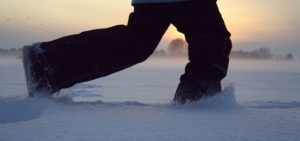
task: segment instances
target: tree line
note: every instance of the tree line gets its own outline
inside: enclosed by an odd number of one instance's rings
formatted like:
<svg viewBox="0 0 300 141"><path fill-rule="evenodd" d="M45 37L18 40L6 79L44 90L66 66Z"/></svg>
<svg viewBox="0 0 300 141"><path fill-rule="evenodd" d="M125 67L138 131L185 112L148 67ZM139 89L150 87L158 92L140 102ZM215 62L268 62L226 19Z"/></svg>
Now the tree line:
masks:
<svg viewBox="0 0 300 141"><path fill-rule="evenodd" d="M261 47L261 48L250 51L236 50L232 50L230 54L230 58L237 59L254 59L273 60L292 60L294 59L294 55L292 53L288 53L284 55L275 55L272 53L270 48L266 47ZM171 41L170 42L167 48L167 50L163 49L157 50L154 52L152 56L155 57L187 57L188 55L188 44L184 41L186 40L180 39L178 38Z"/></svg>
<svg viewBox="0 0 300 141"><path fill-rule="evenodd" d="M0 57L9 57L20 58L21 57L22 49L21 48L17 48L5 49L0 48Z"/></svg>
<svg viewBox="0 0 300 141"><path fill-rule="evenodd" d="M254 50L250 51L236 50L231 51L230 57L234 59L255 59L276 60L292 60L294 59L294 55L292 53L288 53L284 55L275 55L272 53L270 48L266 47L261 47L261 48ZM166 49L160 49L155 51L152 55L152 57L164 57L162 58L171 57L176 57L178 58L183 57L187 57L188 55L188 45L184 39L178 38L177 39L171 40ZM11 57L20 58L22 52L22 48L18 48L4 49L0 48L0 57Z"/></svg>

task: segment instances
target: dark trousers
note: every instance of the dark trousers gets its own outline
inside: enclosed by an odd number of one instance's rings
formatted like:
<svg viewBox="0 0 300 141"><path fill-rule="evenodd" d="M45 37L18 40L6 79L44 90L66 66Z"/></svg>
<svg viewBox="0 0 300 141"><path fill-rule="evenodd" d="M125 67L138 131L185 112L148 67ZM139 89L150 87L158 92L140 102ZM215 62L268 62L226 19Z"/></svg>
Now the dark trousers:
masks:
<svg viewBox="0 0 300 141"><path fill-rule="evenodd" d="M77 83L84 82L108 75L144 61L152 54L170 24L173 24L178 30L184 34L189 45L189 62L186 67L186 73L192 73L197 77L201 79L211 79L222 80L226 75L229 61L228 57L231 49L230 33L227 30L224 23L215 1L211 0L204 2L200 2L196 1L160 4L142 4L134 5L134 12L130 13L128 25L119 25L104 29L99 29L83 32L82 33L61 38L53 41L41 43L41 47L43 51L42 57L50 69L45 72L48 77L51 86L59 89L69 87Z"/></svg>

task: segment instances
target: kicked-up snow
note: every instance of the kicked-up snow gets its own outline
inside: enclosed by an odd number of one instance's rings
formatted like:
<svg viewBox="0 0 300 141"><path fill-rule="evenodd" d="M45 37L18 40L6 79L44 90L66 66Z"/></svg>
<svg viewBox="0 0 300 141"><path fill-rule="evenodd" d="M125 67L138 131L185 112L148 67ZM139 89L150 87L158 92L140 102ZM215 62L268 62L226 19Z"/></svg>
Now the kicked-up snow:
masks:
<svg viewBox="0 0 300 141"><path fill-rule="evenodd" d="M178 83L180 74L183 73L184 61L180 60L152 60L137 66L113 75L77 85L71 88L63 90L56 96L52 98L44 98L40 97L28 98L22 66L19 60L0 59L0 141L85 141L186 141L299 141L300 135L300 62L242 61L233 60L230 66L229 75L223 82L223 92L218 95L195 102L182 105L176 105L171 102Z"/></svg>

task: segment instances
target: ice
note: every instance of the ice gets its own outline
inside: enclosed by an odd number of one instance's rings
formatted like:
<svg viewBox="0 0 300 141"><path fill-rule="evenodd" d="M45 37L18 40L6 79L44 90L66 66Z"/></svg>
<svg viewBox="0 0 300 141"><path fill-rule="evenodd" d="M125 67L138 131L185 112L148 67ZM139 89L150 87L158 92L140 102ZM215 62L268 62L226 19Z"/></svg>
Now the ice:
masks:
<svg viewBox="0 0 300 141"><path fill-rule="evenodd" d="M228 77L222 82L224 87L221 94L195 102L182 105L175 105L171 102L186 60L158 60L154 59L111 76L84 83L62 91L59 95L52 98L44 98L38 97L30 98L26 97L26 86L22 67L19 60L0 59L0 141L51 141L55 140L62 141L80 141L84 140L93 141L151 141L155 140L168 141L221 141L269 141L298 141L300 137L299 133L300 129L300 68L299 62L273 62L267 61L257 62L232 60Z"/></svg>

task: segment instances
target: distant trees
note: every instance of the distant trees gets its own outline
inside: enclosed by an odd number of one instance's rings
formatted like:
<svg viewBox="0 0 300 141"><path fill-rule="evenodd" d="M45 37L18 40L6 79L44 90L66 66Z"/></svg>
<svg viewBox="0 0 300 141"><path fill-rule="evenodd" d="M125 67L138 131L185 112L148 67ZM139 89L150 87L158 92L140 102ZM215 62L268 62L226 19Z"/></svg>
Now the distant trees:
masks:
<svg viewBox="0 0 300 141"><path fill-rule="evenodd" d="M293 60L294 59L293 54L289 53L288 53L285 58L288 60Z"/></svg>
<svg viewBox="0 0 300 141"><path fill-rule="evenodd" d="M275 60L293 60L296 58L295 57L292 53L288 53L284 55L275 55L272 53L270 48L266 47L262 47L252 51L235 50L231 51L230 57L234 59L254 59ZM187 57L188 55L188 45L184 39L178 38L177 39L171 40L166 50L165 49L155 50L155 51L152 55L152 57ZM5 49L0 48L0 57L9 57L20 58L21 56L22 50L21 48L17 48Z"/></svg>
<svg viewBox="0 0 300 141"><path fill-rule="evenodd" d="M0 48L0 57L14 57L19 58L21 55L22 49L21 48L17 48L5 49Z"/></svg>
<svg viewBox="0 0 300 141"><path fill-rule="evenodd" d="M232 51L230 55L231 58L242 59L260 59L273 60L271 59L278 60L293 60L294 58L293 54L289 53L285 55L275 55L271 53L271 49L267 47L263 47L252 51L241 51L243 50Z"/></svg>
<svg viewBox="0 0 300 141"><path fill-rule="evenodd" d="M264 47L258 49L257 50L249 51L241 51L243 50L233 51L231 52L230 57L234 58L243 59L272 59L274 56L271 52L270 48Z"/></svg>
<svg viewBox="0 0 300 141"><path fill-rule="evenodd" d="M184 42L186 41L180 38L176 38L178 39L171 40L169 44L168 43L167 51L163 49L157 50L153 53L152 57L186 57L188 54L188 49L187 45L188 46L186 42Z"/></svg>
<svg viewBox="0 0 300 141"><path fill-rule="evenodd" d="M188 52L187 44L183 39L179 38L173 40L169 43L168 48L168 52L169 56L174 57L178 57L187 56Z"/></svg>
<svg viewBox="0 0 300 141"><path fill-rule="evenodd" d="M283 56L281 55L277 55L274 57L276 61L277 60L294 60L294 55L290 53L287 53L287 54Z"/></svg>
<svg viewBox="0 0 300 141"><path fill-rule="evenodd" d="M295 58L293 54L292 53L288 53L285 55L275 55L272 53L270 48L266 47L262 47L251 51L235 50L231 51L230 57L234 59L254 59L273 60L292 60ZM187 57L188 55L188 45L185 40L184 40L180 38L176 38L178 39L171 40L166 50L162 49L158 50L156 50L152 56L153 57Z"/></svg>

